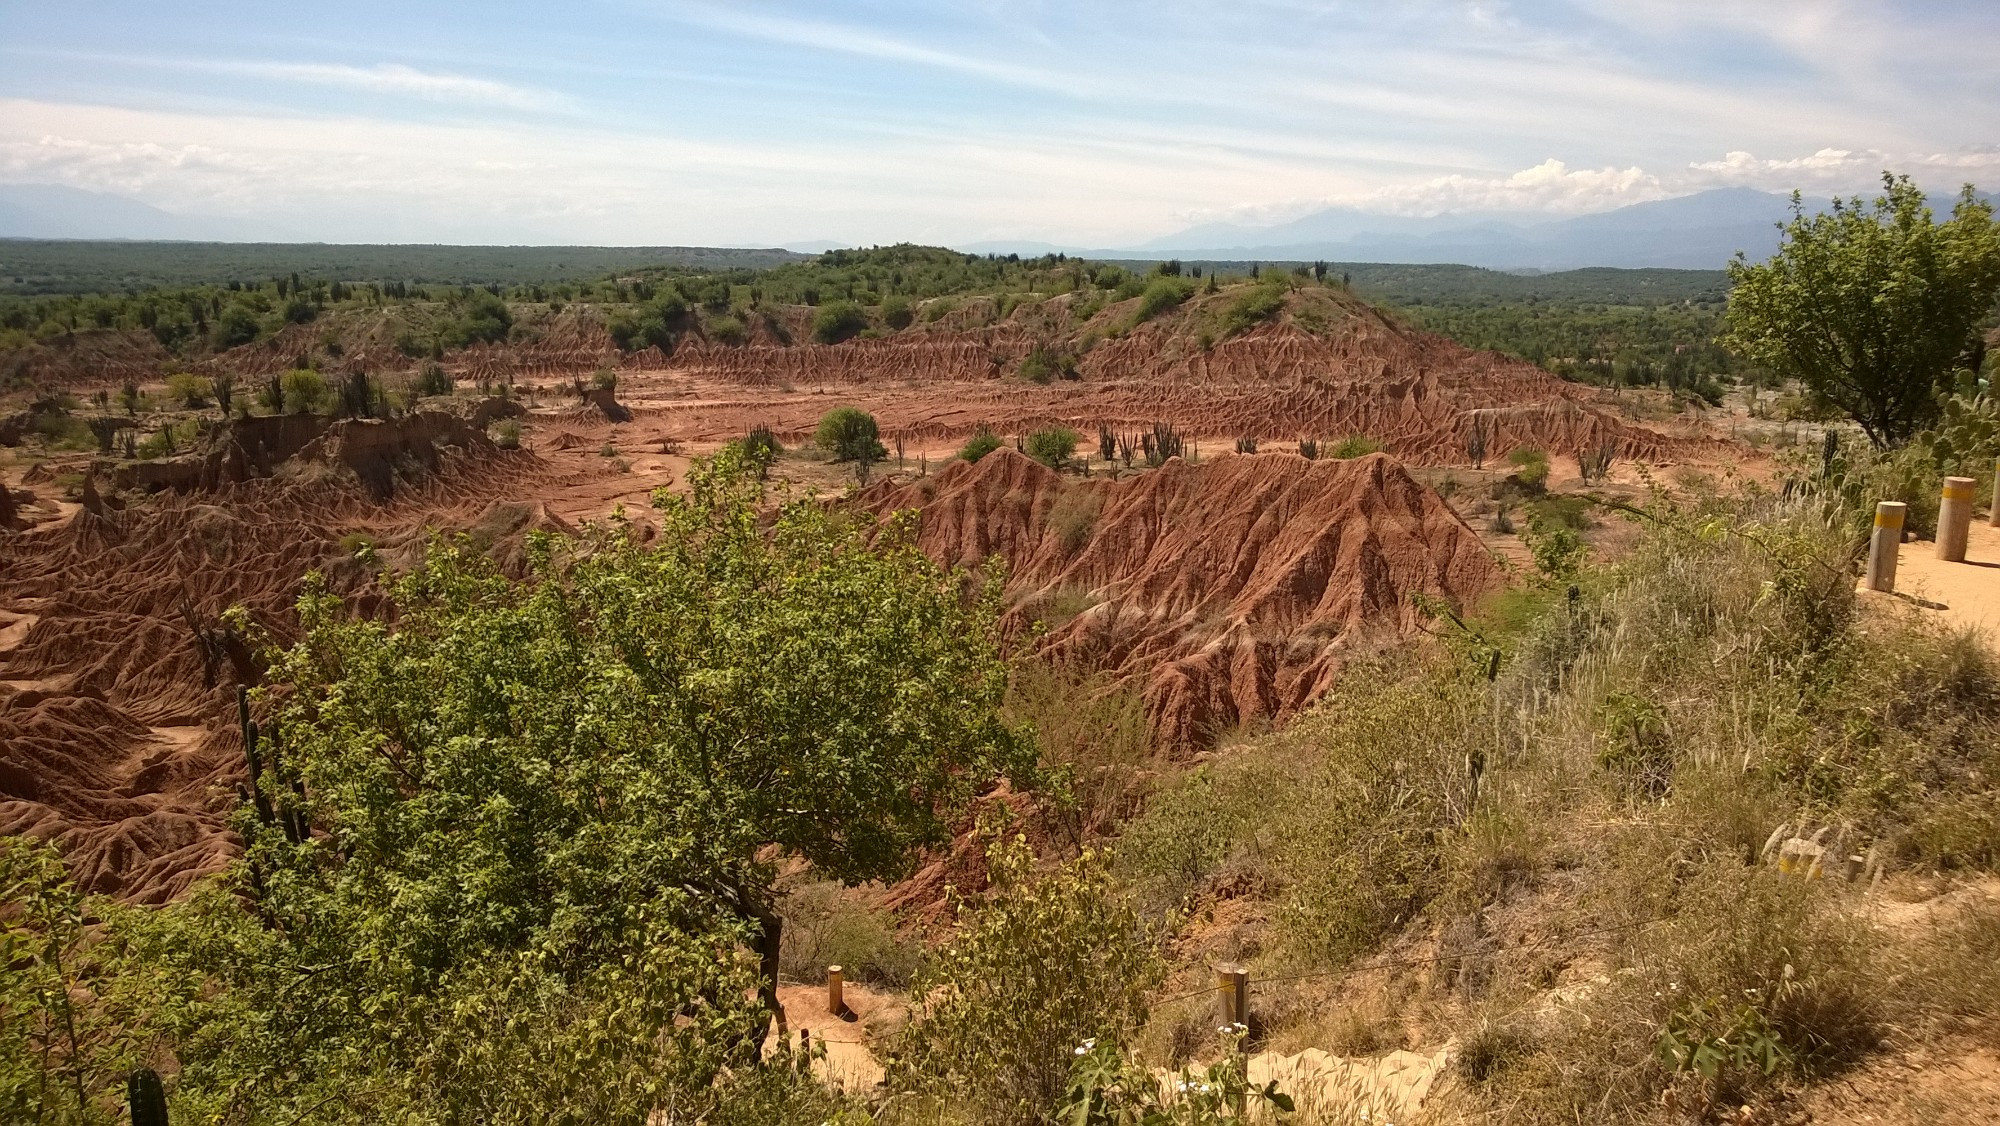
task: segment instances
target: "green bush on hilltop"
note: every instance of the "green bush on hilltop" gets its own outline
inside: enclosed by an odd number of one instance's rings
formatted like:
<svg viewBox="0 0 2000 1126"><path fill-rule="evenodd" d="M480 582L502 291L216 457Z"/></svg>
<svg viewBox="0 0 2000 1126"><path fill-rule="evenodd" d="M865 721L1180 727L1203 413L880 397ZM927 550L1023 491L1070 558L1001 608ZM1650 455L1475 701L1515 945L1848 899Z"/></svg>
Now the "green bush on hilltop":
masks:
<svg viewBox="0 0 2000 1126"><path fill-rule="evenodd" d="M1000 436L989 427L980 426L961 448L956 456L965 461L975 463L1004 444Z"/></svg>
<svg viewBox="0 0 2000 1126"><path fill-rule="evenodd" d="M1146 283L1138 304L1135 308L1130 323L1136 325L1147 321L1178 306L1195 292L1196 284L1189 279L1161 276Z"/></svg>

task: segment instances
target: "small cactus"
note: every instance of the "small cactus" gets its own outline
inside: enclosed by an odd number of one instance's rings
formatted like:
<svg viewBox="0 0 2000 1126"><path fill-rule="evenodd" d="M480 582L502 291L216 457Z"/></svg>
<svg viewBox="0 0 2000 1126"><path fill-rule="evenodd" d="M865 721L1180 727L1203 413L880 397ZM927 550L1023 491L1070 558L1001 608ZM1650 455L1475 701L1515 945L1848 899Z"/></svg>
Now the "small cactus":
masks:
<svg viewBox="0 0 2000 1126"><path fill-rule="evenodd" d="M157 1073L149 1068L140 1068L133 1071L128 1078L128 1099L132 1126L168 1126L168 1114L162 1083Z"/></svg>

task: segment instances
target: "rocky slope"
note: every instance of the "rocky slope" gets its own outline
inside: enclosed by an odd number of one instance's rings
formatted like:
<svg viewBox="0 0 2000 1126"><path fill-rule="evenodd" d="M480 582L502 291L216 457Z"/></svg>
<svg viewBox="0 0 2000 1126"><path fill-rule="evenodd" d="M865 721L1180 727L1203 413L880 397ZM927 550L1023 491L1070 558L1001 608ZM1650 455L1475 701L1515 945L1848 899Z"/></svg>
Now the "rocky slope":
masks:
<svg viewBox="0 0 2000 1126"><path fill-rule="evenodd" d="M976 567L995 555L1006 560L1015 625L1040 620L1050 628L1037 644L1050 653L1073 656L1141 682L1158 743L1168 748L1198 748L1239 722L1285 718L1313 701L1360 645L1410 635L1424 618L1413 597L1424 594L1458 606L1500 585L1503 571L1443 499L1386 455L1312 462L1290 454L1226 456L1194 466L1175 458L1160 469L1119 480L1066 478L1008 448L972 464L956 462L934 476L908 485L880 484L863 493L858 502L878 515L909 508L920 511L918 546L939 563Z"/></svg>

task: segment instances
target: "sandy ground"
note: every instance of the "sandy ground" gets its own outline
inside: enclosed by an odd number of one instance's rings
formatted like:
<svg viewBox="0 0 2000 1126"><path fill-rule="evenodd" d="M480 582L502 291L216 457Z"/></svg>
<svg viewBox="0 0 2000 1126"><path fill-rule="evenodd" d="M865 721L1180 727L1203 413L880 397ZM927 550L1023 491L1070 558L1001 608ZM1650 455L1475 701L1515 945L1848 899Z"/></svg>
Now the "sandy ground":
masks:
<svg viewBox="0 0 2000 1126"><path fill-rule="evenodd" d="M829 1013L824 985L781 985L777 993L786 1018L788 1037L796 1044L802 1031L809 1032L812 1042L825 1050L825 1056L815 1063L815 1070L825 1079L850 1092L871 1093L884 1079L884 1069L874 1049L898 1033L908 1019L908 1009L899 997L856 983L848 983L842 992L847 1011L839 1014ZM777 1035L774 1023L771 1037Z"/></svg>
<svg viewBox="0 0 2000 1126"><path fill-rule="evenodd" d="M1901 545L1895 589L1901 603L1917 605L1924 613L1954 627L1969 627L1984 630L1988 644L2000 650L2000 529L1987 525L1983 514L1976 516L1969 535L1966 561L1955 563L1938 560L1934 542L1920 540Z"/></svg>

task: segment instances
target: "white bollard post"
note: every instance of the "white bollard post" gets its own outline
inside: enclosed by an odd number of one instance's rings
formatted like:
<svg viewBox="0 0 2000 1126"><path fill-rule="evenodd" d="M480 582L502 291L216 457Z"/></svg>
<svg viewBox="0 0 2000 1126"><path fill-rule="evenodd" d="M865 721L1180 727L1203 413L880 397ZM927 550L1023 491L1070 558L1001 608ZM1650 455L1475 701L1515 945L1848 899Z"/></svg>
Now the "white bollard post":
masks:
<svg viewBox="0 0 2000 1126"><path fill-rule="evenodd" d="M1944 482L1939 513L1936 549L1939 560L1961 562L1965 560L1976 482L1970 477L1947 477Z"/></svg>
<svg viewBox="0 0 2000 1126"><path fill-rule="evenodd" d="M1865 583L1868 589L1883 592L1893 592L1907 505L1902 502L1886 501L1878 503L1868 555Z"/></svg>

